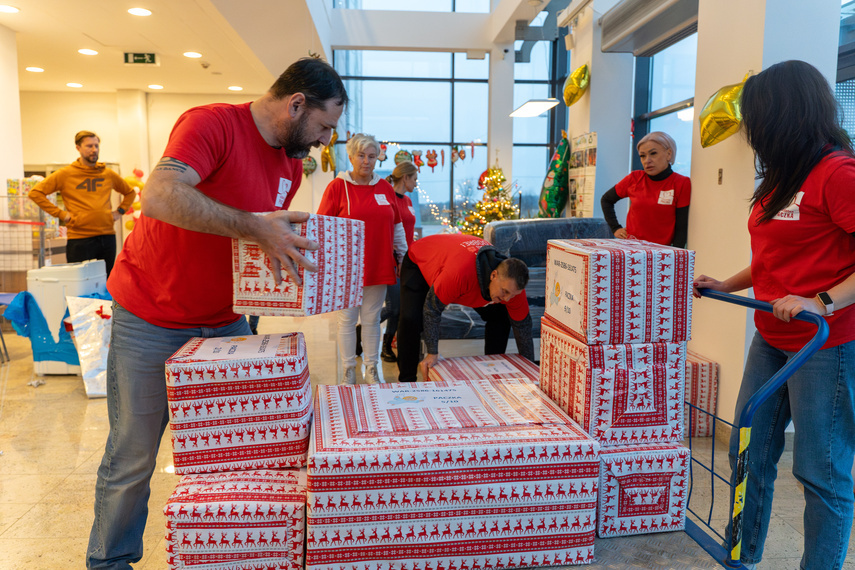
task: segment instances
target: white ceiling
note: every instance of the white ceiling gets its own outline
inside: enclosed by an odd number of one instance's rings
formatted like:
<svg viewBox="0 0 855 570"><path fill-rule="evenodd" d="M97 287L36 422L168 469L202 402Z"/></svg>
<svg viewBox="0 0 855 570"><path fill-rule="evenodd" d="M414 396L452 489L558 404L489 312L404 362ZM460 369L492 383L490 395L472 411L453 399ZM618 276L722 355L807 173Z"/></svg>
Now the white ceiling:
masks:
<svg viewBox="0 0 855 570"><path fill-rule="evenodd" d="M163 93L229 93L228 86L242 86L245 93L258 94L266 91L276 76L291 62L307 54L310 48L321 52L306 2L315 0L215 0L184 0L0 0L0 4L9 4L21 9L17 14L0 13L0 24L17 32L20 91L72 91L111 92L121 89L151 91L149 84L164 85ZM157 53L160 66L125 65L123 52ZM147 17L131 16L126 10L134 7L148 8L153 14ZM202 53L202 59L190 59L182 55L186 50ZM95 57L78 54L80 48L90 48L99 52ZM237 21L246 38L246 42L225 17ZM44 73L25 72L27 66L43 67ZM82 83L81 89L66 87L67 82ZM258 30L241 22L256 21Z"/></svg>

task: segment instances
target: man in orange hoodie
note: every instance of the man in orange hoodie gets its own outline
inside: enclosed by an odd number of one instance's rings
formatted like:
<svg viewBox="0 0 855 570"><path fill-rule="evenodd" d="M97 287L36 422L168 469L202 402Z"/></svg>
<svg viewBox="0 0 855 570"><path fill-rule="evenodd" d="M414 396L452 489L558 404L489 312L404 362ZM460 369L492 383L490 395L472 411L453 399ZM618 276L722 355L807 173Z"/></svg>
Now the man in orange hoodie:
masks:
<svg viewBox="0 0 855 570"><path fill-rule="evenodd" d="M67 226L67 238L66 257L68 262L78 262L93 259L103 259L106 264L106 272L109 277L116 255L116 242L114 225L131 205L135 196L134 190L115 172L98 162L100 141L99 137L91 131L79 131L74 138L80 158L70 165L60 169L36 185L29 193L29 198L48 214L57 218ZM116 211L111 208L111 195L113 190L123 195L123 199ZM60 192L65 210L54 205L47 196L55 192Z"/></svg>

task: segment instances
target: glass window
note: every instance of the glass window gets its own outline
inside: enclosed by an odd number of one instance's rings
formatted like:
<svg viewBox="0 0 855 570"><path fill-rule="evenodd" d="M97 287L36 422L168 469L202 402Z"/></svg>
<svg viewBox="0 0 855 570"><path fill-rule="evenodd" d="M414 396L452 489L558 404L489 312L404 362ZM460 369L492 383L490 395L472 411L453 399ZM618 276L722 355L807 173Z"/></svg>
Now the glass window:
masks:
<svg viewBox="0 0 855 570"><path fill-rule="evenodd" d="M690 176L692 141L692 132L694 117L693 107L650 120L650 131L661 131L670 135L675 141L677 148L676 159L672 167L674 171L685 176Z"/></svg>
<svg viewBox="0 0 855 570"><path fill-rule="evenodd" d="M513 182L517 186L516 191L520 193L516 198L520 207L520 218L532 218L537 217L540 192L548 169L550 156L547 146L515 146L513 160Z"/></svg>
<svg viewBox="0 0 855 570"><path fill-rule="evenodd" d="M653 56L651 90L651 109L655 110L694 97L696 63L697 59L697 34L693 34Z"/></svg>
<svg viewBox="0 0 855 570"><path fill-rule="evenodd" d="M551 51L551 42L545 41L539 41L533 45L530 55L530 62L526 63L518 62L514 64L514 75L516 80L537 80L548 81L550 77ZM524 42L517 40L514 45L514 50L519 50Z"/></svg>
<svg viewBox="0 0 855 570"><path fill-rule="evenodd" d="M451 78L451 59L448 53L434 52L352 50L336 50L335 55L335 67L339 74L346 76L412 78Z"/></svg>
<svg viewBox="0 0 855 570"><path fill-rule="evenodd" d="M457 79L489 79L489 54L486 54L484 59L468 59L466 53L453 53L454 63L454 74Z"/></svg>
<svg viewBox="0 0 855 570"><path fill-rule="evenodd" d="M488 111L489 87L487 83L454 83L454 142L487 142L488 134Z"/></svg>
<svg viewBox="0 0 855 570"><path fill-rule="evenodd" d="M513 143L547 143L549 119L549 114L545 112L542 116L513 118ZM514 88L514 101L513 108L516 109L530 99L545 99L549 97L549 85L545 83L515 83Z"/></svg>
<svg viewBox="0 0 855 570"><path fill-rule="evenodd" d="M334 8L360 9L367 10L417 11L440 12L463 12L486 13L490 12L490 0L432 0L428 2L421 0L332 0Z"/></svg>
<svg viewBox="0 0 855 570"><path fill-rule="evenodd" d="M375 135L378 139L397 141L451 141L451 119L450 106L451 82L419 82L379 80L369 81L346 79L345 84L351 101L342 120L344 124L343 129L352 133L361 132Z"/></svg>

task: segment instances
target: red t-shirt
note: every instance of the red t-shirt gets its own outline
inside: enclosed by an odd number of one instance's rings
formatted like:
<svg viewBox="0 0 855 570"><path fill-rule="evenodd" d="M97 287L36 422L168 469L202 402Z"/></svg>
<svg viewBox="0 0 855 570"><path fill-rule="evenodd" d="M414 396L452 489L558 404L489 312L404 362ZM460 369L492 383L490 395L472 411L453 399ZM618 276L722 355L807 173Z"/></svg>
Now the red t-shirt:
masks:
<svg viewBox="0 0 855 570"><path fill-rule="evenodd" d="M855 229L855 159L838 152L824 158L809 174L793 204L781 211L773 219L758 225L757 221L762 214L760 204L754 206L748 223L752 250L751 274L755 298L769 302L790 294L810 298L839 284L855 272ZM795 320L787 323L764 311L755 311L755 323L758 331L769 344L782 350L793 351L801 349L817 331L813 324ZM835 310L827 320L830 327L829 339L823 348L833 347L855 339L855 306Z"/></svg>
<svg viewBox="0 0 855 570"><path fill-rule="evenodd" d="M630 236L663 245L671 245L675 233L676 209L689 206L691 194L691 183L689 178L675 173L660 181L654 181L643 171L633 171L618 183L615 187L617 194L622 198L630 198L631 202L627 217L626 229Z"/></svg>
<svg viewBox="0 0 855 570"><path fill-rule="evenodd" d="M187 230L141 215L118 257L107 285L114 299L132 313L150 323L167 328L218 327L234 322L239 316L232 311L232 253L231 238ZM288 158L284 150L269 146L258 131L250 112L250 102L240 105L214 104L190 109L179 118L172 130L164 155L181 161L192 167L202 179L196 189L215 200L238 209L253 212L287 209L300 184L302 176L302 160Z"/></svg>
<svg viewBox="0 0 855 570"><path fill-rule="evenodd" d="M327 187L316 214L361 220L365 222L364 281L364 286L396 284L397 261L394 254L394 228L401 220L393 187L384 178L372 185L358 185L351 182L347 173L347 181L337 176Z"/></svg>
<svg viewBox="0 0 855 570"><path fill-rule="evenodd" d="M414 231L416 220L415 211L410 197L406 195L402 195L395 193L396 201L404 230L408 247L414 242Z"/></svg>
<svg viewBox="0 0 855 570"><path fill-rule="evenodd" d="M478 281L476 263L477 252L483 247L493 245L483 239L463 234L438 234L420 239L413 244L408 253L410 258L419 268L427 283L432 287L439 300L446 305L454 303L474 308L483 307L491 303L483 298ZM505 304L511 319L517 321L524 319L529 313L529 307L524 290Z"/></svg>

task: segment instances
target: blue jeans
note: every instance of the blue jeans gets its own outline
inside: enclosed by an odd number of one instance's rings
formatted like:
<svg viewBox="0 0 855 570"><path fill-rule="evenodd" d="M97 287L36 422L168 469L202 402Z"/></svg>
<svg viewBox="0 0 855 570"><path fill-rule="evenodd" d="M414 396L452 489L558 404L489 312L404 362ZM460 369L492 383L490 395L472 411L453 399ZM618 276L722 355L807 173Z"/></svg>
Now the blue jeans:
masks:
<svg viewBox="0 0 855 570"><path fill-rule="evenodd" d="M95 516L87 552L87 568L131 569L130 563L139 561L143 555L143 533L147 519L150 482L162 436L168 423L168 410L164 362L191 338L249 335L249 327L245 318L241 317L232 324L218 328L167 329L153 325L137 317L114 302L112 331L107 374L107 405L110 429L103 458L99 468L95 492Z"/></svg>
<svg viewBox="0 0 855 570"><path fill-rule="evenodd" d="M749 446L748 479L743 514L742 562L758 563L761 559L770 519L778 462L784 449L784 430L792 419L795 427L793 474L803 486L806 505L804 515L805 541L801 569L841 569L847 551L853 516L853 481L851 471L855 454L855 341L819 351L789 378L786 384L759 407L753 421ZM750 348L734 416L737 420L749 398L795 354L772 347L757 332ZM734 474L739 445L739 431L732 430L729 455Z"/></svg>

